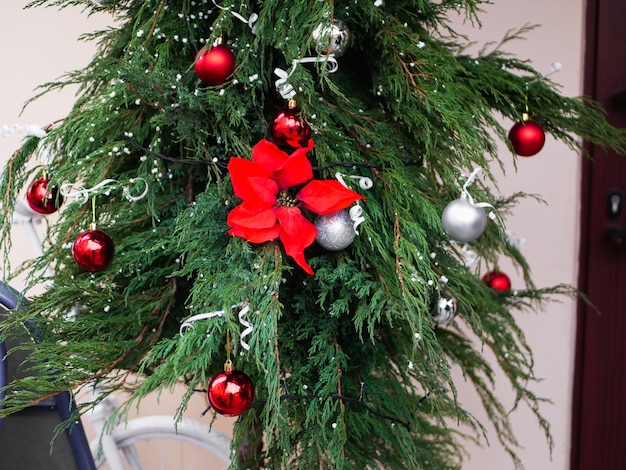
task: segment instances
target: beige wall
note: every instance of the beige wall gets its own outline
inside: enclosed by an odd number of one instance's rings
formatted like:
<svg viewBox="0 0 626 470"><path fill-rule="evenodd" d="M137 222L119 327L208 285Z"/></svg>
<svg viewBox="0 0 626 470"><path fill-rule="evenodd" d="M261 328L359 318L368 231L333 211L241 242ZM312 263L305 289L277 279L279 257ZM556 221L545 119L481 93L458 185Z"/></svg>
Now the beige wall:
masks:
<svg viewBox="0 0 626 470"><path fill-rule="evenodd" d="M93 45L77 42L78 34L96 29L110 20L105 16L86 19L75 9L67 9L59 13L50 9L21 10L28 0L11 0L0 3L0 62L3 66L0 114L0 124L45 124L65 115L74 99L71 92L55 93L32 105L20 116L21 105L33 95L35 87L87 63L93 52ZM530 201L522 203L507 223L508 228L527 240L523 251L530 261L537 285L544 286L562 282L575 283L577 274L578 204L580 157L549 138L545 147L536 157L519 160L516 175L511 168L499 180L503 195L520 190L543 195L547 202L546 206ZM520 321L535 352L536 374L546 379L536 387L538 393L551 399L554 403L543 408L551 424L556 444L552 460L535 418L523 407L512 415L516 432L523 447L521 454L527 469L568 469L572 372L575 322L575 305L571 300L549 305L546 312L520 315ZM581 94L583 17L583 0L525 0L500 0L485 7L488 13L483 18L483 31L471 32L471 38L481 43L500 39L507 30L527 23L544 25L527 35L527 40L507 45L507 49L521 57L529 58L537 69L548 72L553 61L561 62L564 70L553 77L568 96ZM463 469L513 469L510 460L499 447L495 436L491 436L491 447L472 450L471 460ZM0 161L8 157L20 143L21 135L0 139ZM472 390L461 387L459 400L479 412ZM496 390L506 403L512 403L511 389L501 380ZM18 246L17 233L14 259L29 256L28 248ZM204 400L199 396L192 417L204 406ZM512 161L504 146L500 152L504 161ZM155 413L164 413L172 405L163 403Z"/></svg>
<svg viewBox="0 0 626 470"><path fill-rule="evenodd" d="M507 227L526 240L523 252L529 261L537 286L551 286L562 282L576 284L578 264L579 198L581 157L549 136L544 149L534 157L519 159L516 174L511 163L507 167L506 175L499 178L499 188L504 195L519 191L543 195L547 206L530 200L522 203L507 221ZM536 419L524 405L511 415L516 433L522 446L521 457L527 470L569 469L569 460L576 307L575 302L566 299L561 303L553 303L537 314L521 314L519 318L534 353L537 376L544 380L534 388L539 395L550 399L554 402L543 407L544 414L551 423L555 446L552 458ZM541 24L539 28L527 34L526 40L507 44L506 49L521 58L528 58L537 70L549 73L552 62L561 62L562 71L549 77L562 86L562 93L569 96L582 95L584 16L584 0L529 0L525 1L499 0L485 7L487 14L483 16L483 29L470 37L480 43L497 40L508 30L526 24ZM515 468L498 445L496 437L491 436L491 447L473 450L471 460L463 470L493 469L506 470ZM497 386L498 395L506 398L505 403L513 403L511 391L505 380L500 380ZM476 403L476 398L469 390L461 390L460 399L464 404ZM513 162L503 145L499 153L504 161ZM521 285L519 279L513 279L513 285Z"/></svg>
<svg viewBox="0 0 626 470"><path fill-rule="evenodd" d="M75 98L76 88L68 89L50 94L28 106L22 114L22 108L25 102L37 93L36 88L44 83L56 80L65 73L85 66L92 59L96 44L77 40L81 34L103 28L112 21L109 15L85 17L78 8L69 8L60 12L51 8L22 9L31 0L5 0L0 3L0 62L3 71L0 81L0 164L6 161L19 145L25 134L15 133L8 136L5 127L16 123L22 126L33 124L42 126L64 117L70 110ZM179 402L177 395L164 394L160 397L151 397L139 411L144 414L154 414L173 415ZM33 255L25 242L23 229L18 226L13 229L11 258L14 265ZM203 394L198 393L192 399L186 416L209 423L210 417L201 418L200 414L206 407L208 402ZM215 426L222 431L228 433L234 419L222 418ZM12 285L21 290L23 283L18 278ZM85 426L91 431L88 421ZM182 393L182 388L176 393Z"/></svg>

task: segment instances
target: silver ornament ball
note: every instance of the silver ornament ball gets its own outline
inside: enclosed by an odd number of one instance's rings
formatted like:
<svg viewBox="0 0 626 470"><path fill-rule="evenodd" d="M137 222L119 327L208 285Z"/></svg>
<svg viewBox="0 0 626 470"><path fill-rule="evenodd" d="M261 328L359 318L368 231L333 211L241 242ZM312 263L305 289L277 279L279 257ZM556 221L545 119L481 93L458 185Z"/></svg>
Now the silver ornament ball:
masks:
<svg viewBox="0 0 626 470"><path fill-rule="evenodd" d="M354 228L354 224L347 211L341 210L327 214L318 216L314 223L317 230L317 234L316 241L325 249L333 251L339 251L349 246L353 241L356 235Z"/></svg>
<svg viewBox="0 0 626 470"><path fill-rule="evenodd" d="M455 317L457 313L457 300L453 298L440 297L437 301L433 310L433 315L435 323L440 326L450 323Z"/></svg>
<svg viewBox="0 0 626 470"><path fill-rule="evenodd" d="M449 203L444 210L442 216L442 222L445 232L454 240L461 242L470 242L476 240L484 231L487 225L488 218L484 210L471 204L467 198L462 197Z"/></svg>
<svg viewBox="0 0 626 470"><path fill-rule="evenodd" d="M338 57L342 55L346 50L349 44L350 38L350 32L340 20L335 19L331 22L323 23L317 26L313 31L312 42L318 54L323 55L333 54Z"/></svg>

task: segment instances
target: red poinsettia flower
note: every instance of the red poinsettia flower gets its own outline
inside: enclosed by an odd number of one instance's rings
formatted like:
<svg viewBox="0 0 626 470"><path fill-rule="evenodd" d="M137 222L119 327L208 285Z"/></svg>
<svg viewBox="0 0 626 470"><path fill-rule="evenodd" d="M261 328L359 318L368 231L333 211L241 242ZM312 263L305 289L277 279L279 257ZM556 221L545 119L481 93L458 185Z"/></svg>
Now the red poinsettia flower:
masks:
<svg viewBox="0 0 626 470"><path fill-rule="evenodd" d="M301 207L318 214L326 214L343 209L363 197L334 180L311 180L313 176L312 167L306 155L314 146L313 140L309 140L307 147L297 149L290 155L279 149L273 142L262 140L252 149L252 160L235 157L231 158L228 166L235 195L244 201L229 213L227 220L230 235L241 237L253 243L262 243L279 238L288 254L309 274L314 274L304 257L304 250L315 241L317 234L316 227L301 213ZM288 189L308 182L295 196L290 195Z"/></svg>

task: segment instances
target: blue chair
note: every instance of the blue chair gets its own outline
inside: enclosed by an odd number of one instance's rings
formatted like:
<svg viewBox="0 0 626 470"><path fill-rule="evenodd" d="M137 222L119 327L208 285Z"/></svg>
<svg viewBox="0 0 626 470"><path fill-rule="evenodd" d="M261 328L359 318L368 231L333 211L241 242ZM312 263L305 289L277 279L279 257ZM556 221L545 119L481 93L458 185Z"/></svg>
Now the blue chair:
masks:
<svg viewBox="0 0 626 470"><path fill-rule="evenodd" d="M78 419L53 441L56 426L70 418L76 410L72 395L68 392L63 392L50 399L10 415L0 421L0 469L7 470L92 470L96 469L82 423ZM23 376L28 357L24 351L10 350L22 342L33 341L29 334L5 344L0 343L0 399L5 395L5 386L15 377ZM23 308L24 300L20 293L5 283L0 281L0 321L10 315L12 310Z"/></svg>

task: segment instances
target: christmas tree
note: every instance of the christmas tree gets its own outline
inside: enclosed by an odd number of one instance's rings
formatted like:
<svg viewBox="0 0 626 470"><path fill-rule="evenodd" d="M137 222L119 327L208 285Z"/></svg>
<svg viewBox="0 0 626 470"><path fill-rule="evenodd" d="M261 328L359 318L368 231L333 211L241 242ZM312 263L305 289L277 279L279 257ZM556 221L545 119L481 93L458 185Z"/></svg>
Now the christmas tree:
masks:
<svg viewBox="0 0 626 470"><path fill-rule="evenodd" d="M27 186L31 209L59 214L49 228L45 253L27 266L32 286L50 277L41 268L52 266L52 284L2 327L9 336L17 323L31 322L39 343L31 351L41 371L4 400L7 414L62 390L75 390L96 380L109 392L125 387L130 372L144 377L133 393L133 400L184 381L189 391L179 408L198 390L208 390L215 411L241 417L233 429L233 468L459 468L464 440L482 434L483 424L460 405L450 370L454 362L475 386L501 443L515 459L515 440L505 408L492 391L493 368L482 352L489 347L520 400L529 402L550 441L550 433L533 390L532 357L515 317L555 295L572 293L568 286L535 287L522 254L505 232L505 217L524 194L495 195L490 165L540 152L546 133L578 149L580 138L624 151L624 133L608 125L594 102L560 96L557 86L526 62L506 55L506 43L524 35L524 28L505 37L500 45L473 56L466 51L467 39L454 31L449 17L459 13L478 25L481 1L293 1L234 2L143 0L35 0L32 6L84 6L86 13L105 10L114 14L117 26L92 34L101 51L88 66L46 86L46 92L78 83L81 93L69 116L27 140L11 158L0 183L3 195L14 195ZM512 291L497 265L506 257L525 273L526 288ZM2 241L8 249L13 197L2 200ZM240 387L235 396L225 397L224 380ZM509 143L510 155L497 152L496 140ZM510 130L501 126L500 116L518 123ZM469 436L459 433L456 422L465 423Z"/></svg>

